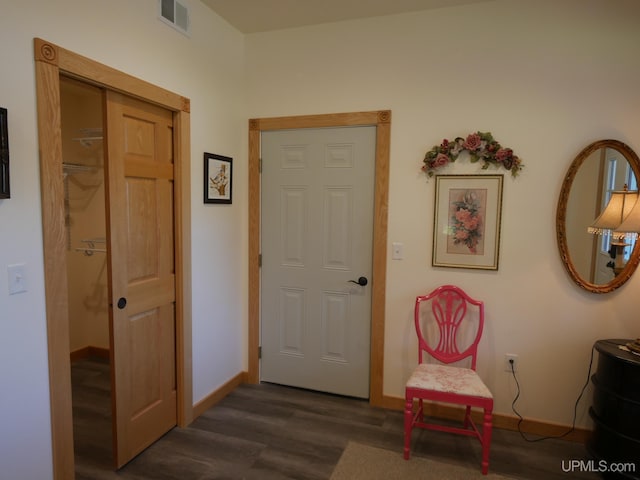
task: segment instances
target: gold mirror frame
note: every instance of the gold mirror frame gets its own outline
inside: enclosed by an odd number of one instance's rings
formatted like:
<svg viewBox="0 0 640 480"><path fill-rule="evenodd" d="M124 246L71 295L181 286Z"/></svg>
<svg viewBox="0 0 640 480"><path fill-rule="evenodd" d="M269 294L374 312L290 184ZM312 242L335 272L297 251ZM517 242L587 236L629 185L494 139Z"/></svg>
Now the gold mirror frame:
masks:
<svg viewBox="0 0 640 480"><path fill-rule="evenodd" d="M556 231L559 250L562 262L573 281L582 288L593 293L608 293L622 286L634 273L640 260L640 241L636 243L629 260L623 269L613 280L605 284L595 284L585 280L580 275L572 261L567 242L566 220L568 199L575 176L586 159L594 152L602 148L613 148L622 154L628 162L640 183L640 160L634 151L628 146L620 141L608 139L594 142L589 145L580 152L570 166L563 182L557 207L556 218Z"/></svg>

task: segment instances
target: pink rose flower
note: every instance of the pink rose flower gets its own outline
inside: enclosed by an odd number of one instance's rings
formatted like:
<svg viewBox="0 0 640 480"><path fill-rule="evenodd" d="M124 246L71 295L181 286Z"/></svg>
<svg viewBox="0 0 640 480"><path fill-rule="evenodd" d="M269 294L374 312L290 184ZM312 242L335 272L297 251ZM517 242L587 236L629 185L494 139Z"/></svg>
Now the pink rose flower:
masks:
<svg viewBox="0 0 640 480"><path fill-rule="evenodd" d="M433 167L435 168L447 165L449 162L449 158L446 154L440 153L436 156L436 157L433 162Z"/></svg>
<svg viewBox="0 0 640 480"><path fill-rule="evenodd" d="M480 220L477 216L472 218L469 221L464 223L464 227L469 231L473 231L477 229L480 221Z"/></svg>
<svg viewBox="0 0 640 480"><path fill-rule="evenodd" d="M455 216L456 220L462 223L469 221L472 217L471 218L471 214L468 210L464 209L460 209L455 212Z"/></svg>
<svg viewBox="0 0 640 480"><path fill-rule="evenodd" d="M477 229L479 224L479 220L480 220L478 215L472 215L470 211L464 209L460 209L455 213L455 217L458 222L462 225L464 229L468 231L472 231Z"/></svg>
<svg viewBox="0 0 640 480"><path fill-rule="evenodd" d="M474 134L469 134L463 144L464 148L465 148L472 152L480 149L482 145L482 141L481 136L476 133L472 133Z"/></svg>

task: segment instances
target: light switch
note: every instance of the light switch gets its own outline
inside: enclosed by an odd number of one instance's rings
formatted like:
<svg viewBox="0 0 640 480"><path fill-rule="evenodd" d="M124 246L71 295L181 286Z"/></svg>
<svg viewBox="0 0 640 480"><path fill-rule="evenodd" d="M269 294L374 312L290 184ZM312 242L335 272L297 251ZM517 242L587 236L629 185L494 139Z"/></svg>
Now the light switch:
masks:
<svg viewBox="0 0 640 480"><path fill-rule="evenodd" d="M392 245L392 259L397 260L403 259L404 255L403 251L404 245L401 243L397 242L393 242Z"/></svg>
<svg viewBox="0 0 640 480"><path fill-rule="evenodd" d="M10 295L25 292L27 291L26 274L25 264L17 264L13 265L8 265L8 280L9 278L8 286Z"/></svg>

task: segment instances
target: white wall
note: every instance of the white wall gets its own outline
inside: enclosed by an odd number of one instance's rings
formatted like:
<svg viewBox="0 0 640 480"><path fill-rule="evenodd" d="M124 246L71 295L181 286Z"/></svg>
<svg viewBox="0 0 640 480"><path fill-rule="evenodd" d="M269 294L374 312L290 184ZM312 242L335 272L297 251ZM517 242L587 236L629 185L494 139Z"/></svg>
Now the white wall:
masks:
<svg viewBox="0 0 640 480"><path fill-rule="evenodd" d="M571 162L583 147L597 139L616 138L640 152L640 107L639 2L612 0L498 0L494 2L247 36L248 93L249 117L261 117L386 109L392 109L391 159L389 213L389 242L404 242L405 260L388 260L386 323L384 362L384 394L402 398L404 383L417 359L411 312L415 296L443 283L455 283L486 302L487 318L479 370L495 393L497 412L510 414L516 385L503 370L504 353L518 353L522 393L517 407L526 417L570 425L575 401L586 378L592 344L598 338L633 337L640 335L635 298L640 290L640 275L617 291L603 296L586 293L573 284L561 264L555 238L555 211L562 179ZM525 167L519 178L505 177L499 271L495 272L431 267L434 180L427 181L420 169L425 152L444 138L463 136L478 130L490 132L523 159ZM478 166L462 161L442 173L481 173ZM581 404L578 425L588 425L589 396Z"/></svg>
<svg viewBox="0 0 640 480"><path fill-rule="evenodd" d="M52 477L45 310L33 39L39 37L191 99L193 306L193 361L194 401L200 400L246 367L246 196L244 151L246 143L246 118L244 106L244 37L196 0L183 0L191 9L192 33L190 39L158 20L157 0L111 0L107 2L95 0L24 0L19 2L4 2L0 19L0 105L8 108L12 199L0 200L0 321L0 463L3 477L14 479L46 479ZM234 157L233 205L227 206L203 205L202 155L205 151ZM26 263L28 279L28 293L8 296L6 265Z"/></svg>

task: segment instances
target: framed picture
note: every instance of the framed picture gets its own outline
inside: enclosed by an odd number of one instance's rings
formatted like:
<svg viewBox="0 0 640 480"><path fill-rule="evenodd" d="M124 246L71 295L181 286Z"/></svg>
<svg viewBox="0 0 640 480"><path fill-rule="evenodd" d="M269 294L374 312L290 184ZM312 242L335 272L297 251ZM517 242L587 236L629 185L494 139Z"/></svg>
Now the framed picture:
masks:
<svg viewBox="0 0 640 480"><path fill-rule="evenodd" d="M0 108L0 199L10 198L9 163L9 151L8 130L7 109L3 108Z"/></svg>
<svg viewBox="0 0 640 480"><path fill-rule="evenodd" d="M232 204L232 158L204 152L204 203Z"/></svg>
<svg viewBox="0 0 640 480"><path fill-rule="evenodd" d="M502 197L503 175L437 175L436 180L435 197L434 233L432 265L438 267L450 267L492 270L498 270Z"/></svg>

